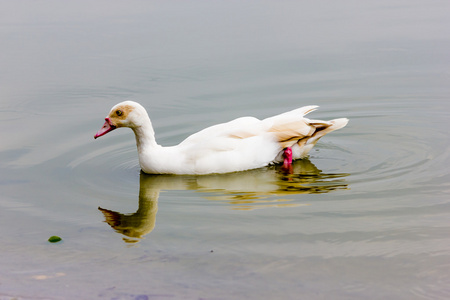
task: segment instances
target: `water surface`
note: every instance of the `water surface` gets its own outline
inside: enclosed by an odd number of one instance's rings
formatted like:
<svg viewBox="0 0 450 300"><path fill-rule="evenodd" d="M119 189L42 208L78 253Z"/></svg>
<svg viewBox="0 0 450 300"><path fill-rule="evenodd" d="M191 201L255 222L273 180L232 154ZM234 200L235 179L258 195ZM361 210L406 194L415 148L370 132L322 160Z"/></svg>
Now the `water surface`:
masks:
<svg viewBox="0 0 450 300"><path fill-rule="evenodd" d="M20 1L1 1L0 6L0 82L0 140L0 235L0 299L445 299L450 296L449 147L450 43L449 4L445 1L383 1L371 4L351 1L309 3L260 1L241 2L235 1L150 1L146 2L84 1L71 3ZM321 105L310 117L319 119L350 118L349 126L322 139L307 159L295 162L293 174L285 174L276 166L234 174L201 176L153 176L140 173L132 131L120 129L94 141L93 137L112 105L127 99L141 102L148 110L161 145L173 145L201 128L247 115L263 118L305 105ZM62 236L63 241L53 245L46 241L52 235Z"/></svg>

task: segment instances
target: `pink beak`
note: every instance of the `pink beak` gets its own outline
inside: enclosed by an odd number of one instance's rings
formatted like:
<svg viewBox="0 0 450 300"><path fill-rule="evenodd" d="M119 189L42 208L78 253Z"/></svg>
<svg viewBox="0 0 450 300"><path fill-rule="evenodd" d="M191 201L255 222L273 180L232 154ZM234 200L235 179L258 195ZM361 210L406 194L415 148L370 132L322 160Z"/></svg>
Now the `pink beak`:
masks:
<svg viewBox="0 0 450 300"><path fill-rule="evenodd" d="M107 133L117 128L115 127L117 126L112 125L110 120L109 118L105 118L105 122L102 128L95 134L94 139L95 139L106 134Z"/></svg>

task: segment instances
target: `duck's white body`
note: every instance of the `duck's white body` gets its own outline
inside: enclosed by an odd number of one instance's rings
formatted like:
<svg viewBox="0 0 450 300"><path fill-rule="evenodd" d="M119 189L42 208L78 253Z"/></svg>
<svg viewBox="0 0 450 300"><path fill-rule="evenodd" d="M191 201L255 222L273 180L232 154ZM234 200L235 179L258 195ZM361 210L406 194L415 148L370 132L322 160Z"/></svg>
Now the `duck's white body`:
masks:
<svg viewBox="0 0 450 300"><path fill-rule="evenodd" d="M198 174L225 173L259 168L274 163L282 162L284 158L284 149L288 148L292 149L292 159L304 158L320 138L330 132L344 127L349 121L345 118L328 121L309 120L303 116L316 109L318 106L307 106L279 115L261 120L251 117L239 118L229 122L212 126L190 136L176 146L168 147L162 147L156 143L153 127L146 111L140 104L132 101L125 101L114 106L106 119L105 126L94 136L97 138L118 127L130 127L135 133L140 166L145 173L156 174Z"/></svg>

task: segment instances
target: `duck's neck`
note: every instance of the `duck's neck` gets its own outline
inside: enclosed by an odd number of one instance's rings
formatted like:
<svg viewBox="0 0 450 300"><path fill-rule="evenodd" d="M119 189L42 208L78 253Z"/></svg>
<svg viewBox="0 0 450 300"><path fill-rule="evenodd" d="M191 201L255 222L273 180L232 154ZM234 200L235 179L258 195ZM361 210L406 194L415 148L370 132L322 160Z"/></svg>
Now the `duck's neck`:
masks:
<svg viewBox="0 0 450 300"><path fill-rule="evenodd" d="M134 127L131 129L134 131L135 135L138 152L140 154L147 150L157 147L159 145L156 143L154 131L151 122L149 118L142 123L142 125Z"/></svg>

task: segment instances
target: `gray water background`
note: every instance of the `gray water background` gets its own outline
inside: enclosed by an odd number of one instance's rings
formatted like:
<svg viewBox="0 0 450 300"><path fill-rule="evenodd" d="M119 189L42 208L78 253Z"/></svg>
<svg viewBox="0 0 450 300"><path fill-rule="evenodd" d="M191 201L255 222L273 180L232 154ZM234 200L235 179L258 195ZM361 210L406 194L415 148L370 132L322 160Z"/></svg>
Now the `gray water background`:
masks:
<svg viewBox="0 0 450 300"><path fill-rule="evenodd" d="M450 295L450 206L449 187L450 5L448 1L392 1L122 1L0 1L0 254L0 299L448 299ZM123 128L94 141L93 137L112 105L124 100L138 101L148 109L159 143L172 146L201 128L247 115L263 118L305 105L321 105L310 117L319 119L350 118L349 126L322 139L307 160L296 162L293 175L285 175L276 167L219 176L141 176L132 132ZM53 245L46 241L52 235L62 236L63 241Z"/></svg>

